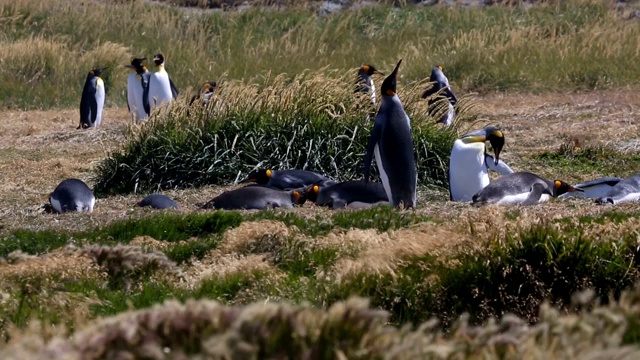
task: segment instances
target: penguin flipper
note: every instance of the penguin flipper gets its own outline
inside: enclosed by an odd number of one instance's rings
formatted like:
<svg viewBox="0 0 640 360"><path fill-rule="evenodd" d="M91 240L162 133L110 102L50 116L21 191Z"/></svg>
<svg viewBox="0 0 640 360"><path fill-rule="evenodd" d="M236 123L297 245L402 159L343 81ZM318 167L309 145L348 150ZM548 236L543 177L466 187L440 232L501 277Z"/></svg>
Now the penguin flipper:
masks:
<svg viewBox="0 0 640 360"><path fill-rule="evenodd" d="M485 154L485 165L486 165L488 169L495 171L502 175L507 175L515 172L508 166L508 165L501 160L500 159L497 165L495 163L494 157L488 154Z"/></svg>
<svg viewBox="0 0 640 360"><path fill-rule="evenodd" d="M445 95L448 99L451 104L452 105L456 105L457 101L458 101L456 96L455 95L448 86L445 90Z"/></svg>
<svg viewBox="0 0 640 360"><path fill-rule="evenodd" d="M532 186L531 190L527 199L522 202L522 205L534 205L538 203L543 193L544 189L545 189L543 184L537 183L533 185Z"/></svg>
<svg viewBox="0 0 640 360"><path fill-rule="evenodd" d="M438 91L436 86L434 85L433 85L424 92L422 96L423 99L427 98L434 94Z"/></svg>
<svg viewBox="0 0 640 360"><path fill-rule="evenodd" d="M366 151L364 162L364 182L366 183L369 181L371 164L376 144L378 143L380 136L382 132L382 126L376 123L373 128L371 132Z"/></svg>
<svg viewBox="0 0 640 360"><path fill-rule="evenodd" d="M171 78L169 78L170 88L171 88L172 96L174 99L178 97L179 93L178 89L177 88L173 82Z"/></svg>
<svg viewBox="0 0 640 360"><path fill-rule="evenodd" d="M150 74L146 73L142 75L141 76L141 83L143 90L143 98L142 96L143 103L143 107L146 114L148 117L150 114L150 105L148 97L149 93Z"/></svg>

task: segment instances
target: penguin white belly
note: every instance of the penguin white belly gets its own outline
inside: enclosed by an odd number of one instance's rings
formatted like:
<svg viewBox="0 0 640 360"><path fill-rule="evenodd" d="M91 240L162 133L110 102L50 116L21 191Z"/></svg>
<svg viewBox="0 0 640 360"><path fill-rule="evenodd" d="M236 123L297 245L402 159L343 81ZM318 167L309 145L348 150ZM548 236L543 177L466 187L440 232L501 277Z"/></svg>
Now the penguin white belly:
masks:
<svg viewBox="0 0 640 360"><path fill-rule="evenodd" d="M379 149L379 147L376 143L374 150L374 155L376 159L376 163L378 168L383 186L387 195L388 199L393 199L390 186L389 181L388 175L383 167Z"/></svg>
<svg viewBox="0 0 640 360"><path fill-rule="evenodd" d="M371 95L373 104L376 104L376 91L375 86L372 80L370 86L371 91Z"/></svg>
<svg viewBox="0 0 640 360"><path fill-rule="evenodd" d="M490 180L488 174L488 170L484 163L484 154L485 148L483 143L473 143L465 144L462 140L458 139L454 143L451 154L449 176L451 196L453 201L460 201L467 202L472 201L473 195L480 191L489 184Z"/></svg>
<svg viewBox="0 0 640 360"><path fill-rule="evenodd" d="M50 202L52 206L53 209L58 213L62 213L62 205L60 201L56 198L52 196L51 198L50 196Z"/></svg>
<svg viewBox="0 0 640 360"><path fill-rule="evenodd" d="M96 82L96 92L95 96L97 104L97 111L95 123L95 127L100 126L102 118L103 109L105 100L105 88L103 80L99 77Z"/></svg>
<svg viewBox="0 0 640 360"><path fill-rule="evenodd" d="M453 122L455 114L453 105L450 103L448 103L448 111L446 115L445 121L444 123L445 127L450 127Z"/></svg>
<svg viewBox="0 0 640 360"><path fill-rule="evenodd" d="M495 204L503 205L507 205L520 204L527 200L529 196L529 191L524 193L517 194L511 195L507 195L498 200ZM550 199L550 195L546 194L542 194L538 202L539 203L548 201Z"/></svg>
<svg viewBox="0 0 640 360"><path fill-rule="evenodd" d="M148 99L151 109L164 103L169 103L173 98L170 85L168 72L161 70L150 75Z"/></svg>
<svg viewBox="0 0 640 360"><path fill-rule="evenodd" d="M640 200L640 192L635 192L627 194L621 198L617 199L614 199L614 204L618 204L628 202L634 202Z"/></svg>

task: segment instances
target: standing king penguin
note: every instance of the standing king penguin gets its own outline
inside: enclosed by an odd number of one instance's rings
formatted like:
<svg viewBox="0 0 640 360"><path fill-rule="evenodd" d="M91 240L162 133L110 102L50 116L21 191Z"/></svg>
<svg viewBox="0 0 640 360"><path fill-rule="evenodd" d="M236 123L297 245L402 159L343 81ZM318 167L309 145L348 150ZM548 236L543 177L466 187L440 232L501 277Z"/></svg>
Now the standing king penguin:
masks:
<svg viewBox="0 0 640 360"><path fill-rule="evenodd" d="M393 71L383 82L381 89L381 106L375 118L375 122L369 138L364 165L364 179L365 183L369 181L372 158L375 152L376 162L385 191L389 200L395 207L400 207L401 201L405 208L416 208L416 197L417 175L411 131L410 119L406 113L399 98L396 93L397 73L402 60L400 60Z"/></svg>
<svg viewBox="0 0 640 360"><path fill-rule="evenodd" d="M428 109L430 116L436 116L439 109L438 103L439 104L446 99L448 108L448 111L436 122L442 123L448 128L453 122L455 114L454 107L457 102L457 98L451 90L449 82L446 76L444 75L442 66L435 66L432 70L430 77L430 81L434 85L425 91L422 96L423 99L431 97L428 102Z"/></svg>
<svg viewBox="0 0 640 360"><path fill-rule="evenodd" d="M150 106L150 110L164 103L168 103L178 96L179 92L164 67L165 60L163 55L159 53L154 56L153 60L158 70L151 74L149 81L148 101Z"/></svg>
<svg viewBox="0 0 640 360"><path fill-rule="evenodd" d="M454 142L450 157L449 180L450 200L466 202L472 201L472 196L480 191L490 183L488 171L490 169L504 175L513 173L510 167L503 162L499 160L499 155L504 145L504 133L494 126L488 126L480 130L469 133ZM489 141L493 148L496 159L486 153L485 142Z"/></svg>
<svg viewBox="0 0 640 360"><path fill-rule="evenodd" d="M128 76L127 87L127 98L128 108L133 121L141 121L146 119L149 114L149 110L148 95L150 74L145 65L142 65L142 61L146 60L146 57L142 58L135 58L132 60L130 65L124 65L132 70Z"/></svg>
<svg viewBox="0 0 640 360"><path fill-rule="evenodd" d="M373 105L377 104L376 103L376 92L374 83L371 77L373 74L385 75L380 72L372 65L363 65L358 71L358 73L355 92L370 93L371 95Z"/></svg>
<svg viewBox="0 0 640 360"><path fill-rule="evenodd" d="M80 122L77 129L85 129L91 127L96 127L100 126L102 120L102 116L105 99L105 87L104 82L100 77L101 73L109 67L103 67L105 68L94 69L89 72L86 79L83 90L80 105Z"/></svg>

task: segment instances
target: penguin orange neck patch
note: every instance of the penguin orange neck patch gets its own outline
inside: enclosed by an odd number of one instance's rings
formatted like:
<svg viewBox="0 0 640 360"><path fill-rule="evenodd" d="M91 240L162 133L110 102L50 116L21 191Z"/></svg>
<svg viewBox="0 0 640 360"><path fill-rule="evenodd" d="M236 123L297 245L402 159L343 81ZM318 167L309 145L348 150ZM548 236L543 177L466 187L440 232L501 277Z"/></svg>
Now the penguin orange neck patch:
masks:
<svg viewBox="0 0 640 360"><path fill-rule="evenodd" d="M392 90L388 89L387 91L386 89L386 94L390 96L392 96L396 95L396 92Z"/></svg>

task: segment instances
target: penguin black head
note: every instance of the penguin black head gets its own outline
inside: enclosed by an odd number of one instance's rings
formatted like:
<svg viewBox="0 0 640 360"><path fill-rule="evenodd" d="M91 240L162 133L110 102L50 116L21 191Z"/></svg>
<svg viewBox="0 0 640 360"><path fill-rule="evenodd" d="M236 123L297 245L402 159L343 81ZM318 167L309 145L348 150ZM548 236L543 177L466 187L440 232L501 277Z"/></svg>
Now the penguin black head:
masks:
<svg viewBox="0 0 640 360"><path fill-rule="evenodd" d="M88 76L100 76L102 72L106 70L108 67L109 66L102 68L93 69L89 71Z"/></svg>
<svg viewBox="0 0 640 360"><path fill-rule="evenodd" d="M314 184L305 189L305 193L307 200L308 200L315 203L317 200L318 195L320 190L320 186L316 184Z"/></svg>
<svg viewBox="0 0 640 360"><path fill-rule="evenodd" d="M553 196L556 197L565 193L572 192L584 192L584 190L576 188L563 181L559 180L555 180L554 183L554 192Z"/></svg>
<svg viewBox="0 0 640 360"><path fill-rule="evenodd" d="M142 64L142 62L148 58L144 57L142 58L136 58L132 59L131 64L123 66L130 68L138 73L145 71L143 70L144 66Z"/></svg>
<svg viewBox="0 0 640 360"><path fill-rule="evenodd" d="M155 55L154 56L153 60L157 67L158 66L163 64L165 60L163 55L160 53L159 53Z"/></svg>
<svg viewBox="0 0 640 360"><path fill-rule="evenodd" d="M260 170L254 171L248 175L248 177L244 180L240 182L242 183L247 183L254 182L260 184L267 184L273 173L272 170L268 169L262 169Z"/></svg>
<svg viewBox="0 0 640 360"><path fill-rule="evenodd" d="M396 94L397 74L400 65L402 61L402 59L400 59L392 73L384 80L381 87L381 91L383 96L393 96Z"/></svg>
<svg viewBox="0 0 640 360"><path fill-rule="evenodd" d="M216 82L214 81L207 81L202 85L201 92L204 93L213 93L215 90L217 86Z"/></svg>
<svg viewBox="0 0 640 360"><path fill-rule="evenodd" d="M294 190L291 192L292 198L296 204L301 205L302 205L306 202L307 198L306 194L303 192L299 190Z"/></svg>
<svg viewBox="0 0 640 360"><path fill-rule="evenodd" d="M505 141L503 132L496 127L492 126L488 126L490 127L485 128L486 132L486 138L490 143L494 151L495 157L494 161L496 166L499 161L499 155L501 151L504 146Z"/></svg>
<svg viewBox="0 0 640 360"><path fill-rule="evenodd" d="M371 76L374 74L384 75L384 74L377 70L374 66L370 65L363 65L360 70L364 73L369 76Z"/></svg>

